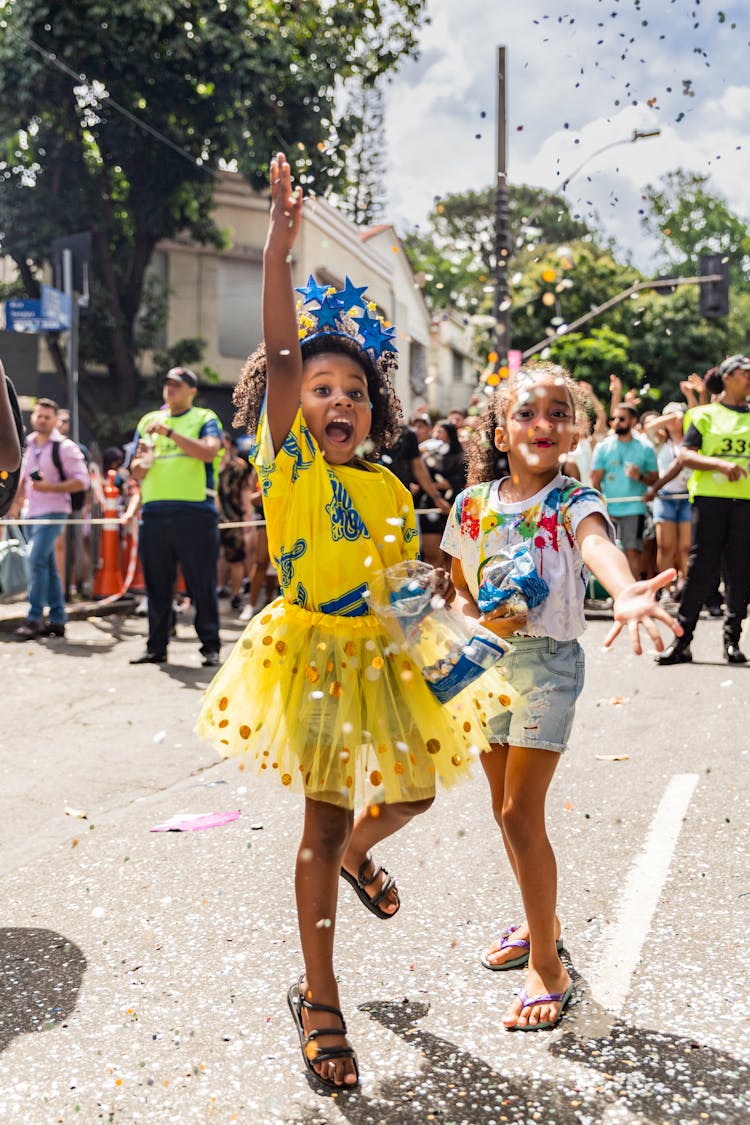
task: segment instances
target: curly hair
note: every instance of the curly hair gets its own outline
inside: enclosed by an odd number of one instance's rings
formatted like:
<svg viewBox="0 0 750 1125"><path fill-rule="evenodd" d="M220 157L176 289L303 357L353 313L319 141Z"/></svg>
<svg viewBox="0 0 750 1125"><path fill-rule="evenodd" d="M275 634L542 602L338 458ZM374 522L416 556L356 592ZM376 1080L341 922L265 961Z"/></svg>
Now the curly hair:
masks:
<svg viewBox="0 0 750 1125"><path fill-rule="evenodd" d="M581 390L575 383L568 371L560 365L549 363L542 363L523 368L501 381L481 416L480 421L468 443L467 456L468 486L496 479L501 475L504 459L500 456L495 444L495 430L505 425L510 405L524 388L545 379L553 379L565 387L575 414L581 398Z"/></svg>
<svg viewBox="0 0 750 1125"><path fill-rule="evenodd" d="M334 353L348 356L357 362L365 374L369 396L372 404L372 420L367 445L367 459L373 459L394 442L400 431L403 410L390 380L398 365L397 353L385 351L375 363L353 337L332 333L323 333L310 340L301 342L302 362L316 355ZM246 361L233 394L233 403L236 408L233 424L235 428L243 428L252 433L256 430L266 389L267 375L267 359L265 343L261 344Z"/></svg>

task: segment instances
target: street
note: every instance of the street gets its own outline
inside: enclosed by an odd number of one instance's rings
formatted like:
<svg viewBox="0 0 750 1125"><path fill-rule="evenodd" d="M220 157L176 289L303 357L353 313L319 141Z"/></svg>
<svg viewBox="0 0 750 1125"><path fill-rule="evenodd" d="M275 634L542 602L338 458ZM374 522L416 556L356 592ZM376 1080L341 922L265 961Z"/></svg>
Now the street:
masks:
<svg viewBox="0 0 750 1125"><path fill-rule="evenodd" d="M238 761L219 762L192 734L202 689L209 683L190 624L182 622L167 665L128 667L145 644L145 620L99 617L70 623L65 640L20 644L0 640L7 703L0 748L4 808L0 823L0 861L4 885L0 959L0 1120L39 1125L55 1122L400 1123L517 1123L747 1122L750 1118L750 973L749 752L747 725L750 667L728 666L721 658L721 622L701 619L693 646L694 664L657 669L650 654L635 658L624 635L606 656L600 649L610 621L590 621L584 640L589 668L570 750L560 763L548 800L548 820L559 863L559 912L576 995L558 1029L532 1034L508 1033L500 1020L523 972L488 973L478 955L507 922L520 921L518 903L480 769L467 786L439 796L432 810L379 849L377 857L397 878L403 906L387 925L367 912L346 885L341 885L336 949L342 1001L363 1079L357 1092L322 1095L306 1078L285 992L301 968L291 875L303 808L298 797L246 773ZM176 814L242 811L234 823L196 832L149 832ZM225 656L240 628L224 620Z"/></svg>

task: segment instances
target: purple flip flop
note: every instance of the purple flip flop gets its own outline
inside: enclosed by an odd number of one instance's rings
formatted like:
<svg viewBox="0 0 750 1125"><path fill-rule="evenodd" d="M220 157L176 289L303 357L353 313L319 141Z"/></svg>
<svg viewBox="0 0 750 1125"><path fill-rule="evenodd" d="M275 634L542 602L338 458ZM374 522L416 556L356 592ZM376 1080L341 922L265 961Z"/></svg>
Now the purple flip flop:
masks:
<svg viewBox="0 0 750 1125"><path fill-rule="evenodd" d="M574 986L572 980L565 992L544 994L529 997L524 988L518 995L523 1009L539 1004L550 1003L560 1003L558 1017L554 1020L540 1022L535 1024L517 1025L510 1026L506 1029L512 1031L531 1032L541 1030L551 1029L557 1026L561 1019L564 1011L574 992Z"/></svg>
<svg viewBox="0 0 750 1125"><path fill-rule="evenodd" d="M525 951L516 957L499 964L493 964L488 961L486 953L481 956L481 964L491 971L505 971L520 968L524 968L528 965L530 946L529 940L521 939L512 939L511 935L520 928L514 925L508 927L501 932L501 944L496 952L511 948L517 948ZM561 936L556 942L556 947L559 952L565 947Z"/></svg>

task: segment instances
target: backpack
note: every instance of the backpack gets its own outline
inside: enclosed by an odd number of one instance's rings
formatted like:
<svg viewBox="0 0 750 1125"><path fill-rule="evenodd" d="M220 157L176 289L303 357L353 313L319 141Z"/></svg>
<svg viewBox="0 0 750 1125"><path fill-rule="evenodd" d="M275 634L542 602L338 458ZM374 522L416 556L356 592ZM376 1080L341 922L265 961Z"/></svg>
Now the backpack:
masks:
<svg viewBox="0 0 750 1125"><path fill-rule="evenodd" d="M4 517L10 508L17 492L20 480L21 466L17 470L6 472L0 472L0 518ZM6 385L20 445L22 452L24 445L24 428L20 408L14 387L10 379L6 375Z"/></svg>
<svg viewBox="0 0 750 1125"><path fill-rule="evenodd" d="M88 490L85 486L84 489L70 493L71 504L73 513L81 511L84 506ZM61 481L67 480L63 469L60 448L61 442L54 441L52 447L52 458Z"/></svg>

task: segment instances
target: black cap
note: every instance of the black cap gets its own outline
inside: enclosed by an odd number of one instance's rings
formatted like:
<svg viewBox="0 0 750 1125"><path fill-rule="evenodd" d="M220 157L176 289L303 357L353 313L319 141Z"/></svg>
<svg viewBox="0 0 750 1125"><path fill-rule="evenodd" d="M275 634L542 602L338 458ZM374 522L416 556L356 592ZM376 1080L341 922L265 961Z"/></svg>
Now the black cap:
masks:
<svg viewBox="0 0 750 1125"><path fill-rule="evenodd" d="M178 366L173 368L168 371L165 377L165 381L169 380L183 383L193 388L198 388L198 381L197 377L193 371L187 368Z"/></svg>

